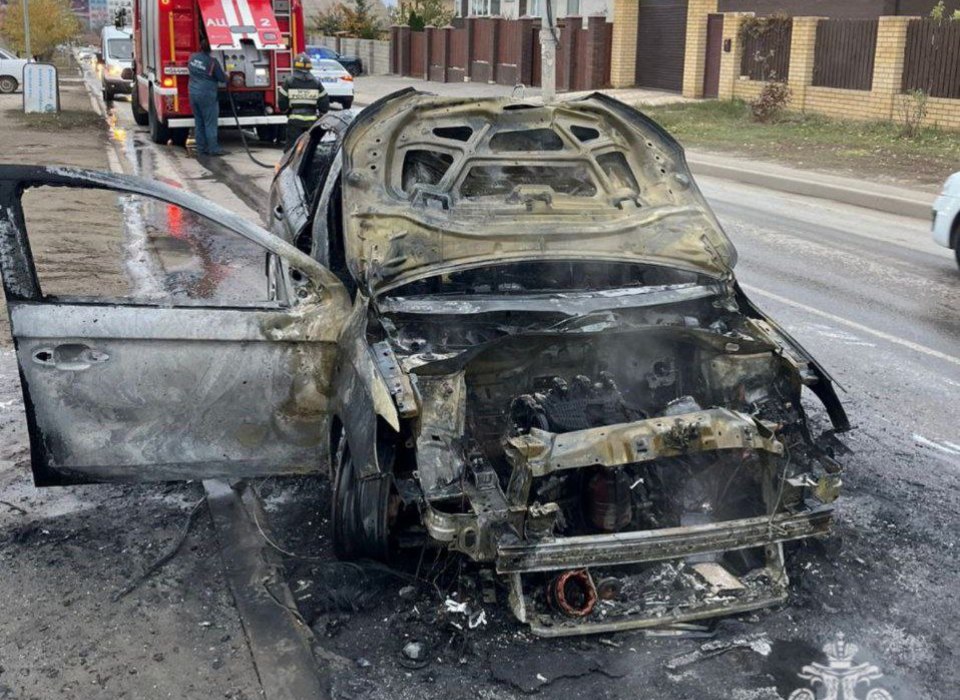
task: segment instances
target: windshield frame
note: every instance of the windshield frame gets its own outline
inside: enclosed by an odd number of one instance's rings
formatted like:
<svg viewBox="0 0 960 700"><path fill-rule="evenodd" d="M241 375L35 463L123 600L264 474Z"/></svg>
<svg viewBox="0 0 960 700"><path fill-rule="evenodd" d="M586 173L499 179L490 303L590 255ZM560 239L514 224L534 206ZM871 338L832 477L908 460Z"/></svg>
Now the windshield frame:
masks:
<svg viewBox="0 0 960 700"><path fill-rule="evenodd" d="M107 51L106 56L107 58L118 61L132 61L133 57L133 42L131 38L127 37L115 37L107 39L106 44ZM129 55L116 55L113 51L114 44L125 43L129 46Z"/></svg>

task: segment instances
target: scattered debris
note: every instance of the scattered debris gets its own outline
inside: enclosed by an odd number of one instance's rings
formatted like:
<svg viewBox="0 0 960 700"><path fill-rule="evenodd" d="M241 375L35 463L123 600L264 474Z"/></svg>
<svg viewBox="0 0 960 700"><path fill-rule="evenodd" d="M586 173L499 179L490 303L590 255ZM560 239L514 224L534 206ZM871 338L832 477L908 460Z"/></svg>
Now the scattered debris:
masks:
<svg viewBox="0 0 960 700"><path fill-rule="evenodd" d="M112 596L113 603L119 601L135 589L175 556L185 541L201 507L206 501L206 497L202 497L192 507L178 537L174 540L165 552L157 559L141 574L122 589Z"/></svg>
<svg viewBox="0 0 960 700"><path fill-rule="evenodd" d="M422 642L418 641L410 641L403 646L401 653L400 664L406 668L417 669L425 667L429 662L429 657L426 645Z"/></svg>
<svg viewBox="0 0 960 700"><path fill-rule="evenodd" d="M708 659L716 657L736 649L745 649L753 651L763 656L769 655L772 648L770 641L765 633L761 633L727 640L715 640L702 644L698 649L675 656L667 661L666 666L668 671L675 672L692 664Z"/></svg>
<svg viewBox="0 0 960 700"><path fill-rule="evenodd" d="M28 511L14 504L4 500L0 500L0 505L3 505L23 515L27 515Z"/></svg>

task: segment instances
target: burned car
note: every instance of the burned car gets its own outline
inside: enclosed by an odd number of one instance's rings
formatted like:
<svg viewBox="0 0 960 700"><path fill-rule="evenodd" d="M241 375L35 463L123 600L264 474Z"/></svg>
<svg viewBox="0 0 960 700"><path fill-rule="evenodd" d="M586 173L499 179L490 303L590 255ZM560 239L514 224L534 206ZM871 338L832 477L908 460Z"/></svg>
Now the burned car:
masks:
<svg viewBox="0 0 960 700"><path fill-rule="evenodd" d="M0 233L3 277L24 385L37 483L327 472L332 480L334 544L339 557L414 562L424 547L440 547L501 575L515 616L545 637L649 627L756 609L785 600L788 590L783 543L829 534L841 473L834 434L850 428L830 377L790 336L750 302L732 274L737 255L692 179L679 144L643 114L602 94L546 106L513 100L447 99L407 90L373 104L353 120L328 118L303 137L278 172L271 194L273 236L191 196L152 182L85 173L0 168ZM49 299L38 288L16 201L24 186L58 181L150 194L218 219L267 250L272 306L224 310L116 305ZM815 436L801 400L804 388L823 403L833 427ZM101 388L131 381L146 392L103 397Z"/></svg>

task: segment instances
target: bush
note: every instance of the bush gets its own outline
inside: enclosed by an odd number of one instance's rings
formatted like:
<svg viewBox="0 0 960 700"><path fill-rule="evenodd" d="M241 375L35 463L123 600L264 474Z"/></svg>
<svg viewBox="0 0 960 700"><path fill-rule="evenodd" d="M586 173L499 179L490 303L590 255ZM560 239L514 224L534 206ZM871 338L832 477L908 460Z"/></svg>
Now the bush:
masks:
<svg viewBox="0 0 960 700"><path fill-rule="evenodd" d="M900 135L905 138L912 138L916 136L927 114L928 95L924 90L916 89L900 95L895 105L900 128Z"/></svg>
<svg viewBox="0 0 960 700"><path fill-rule="evenodd" d="M785 83L775 82L768 82L764 86L757 98L750 103L751 112L754 120L763 123L774 121L783 113L791 97L791 90Z"/></svg>

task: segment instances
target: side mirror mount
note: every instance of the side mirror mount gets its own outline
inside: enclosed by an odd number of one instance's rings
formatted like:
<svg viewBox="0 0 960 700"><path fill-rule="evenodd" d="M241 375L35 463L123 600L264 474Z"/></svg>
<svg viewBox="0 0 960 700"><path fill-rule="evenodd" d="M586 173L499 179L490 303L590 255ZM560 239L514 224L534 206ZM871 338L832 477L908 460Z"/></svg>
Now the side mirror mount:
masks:
<svg viewBox="0 0 960 700"><path fill-rule="evenodd" d="M104 62L104 58L103 53L99 52L97 52L96 57L96 59L99 64L103 64Z"/></svg>

